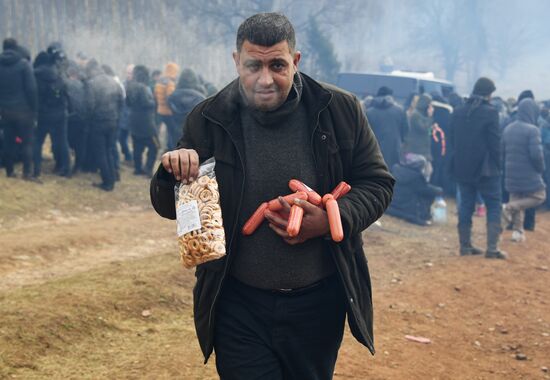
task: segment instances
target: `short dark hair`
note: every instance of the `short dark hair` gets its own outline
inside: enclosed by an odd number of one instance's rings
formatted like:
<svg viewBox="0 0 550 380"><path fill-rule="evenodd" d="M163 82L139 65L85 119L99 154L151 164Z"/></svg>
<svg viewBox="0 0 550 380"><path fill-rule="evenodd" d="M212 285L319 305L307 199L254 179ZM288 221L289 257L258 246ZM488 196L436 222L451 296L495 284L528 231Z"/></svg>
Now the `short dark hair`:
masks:
<svg viewBox="0 0 550 380"><path fill-rule="evenodd" d="M296 44L295 32L293 27L287 17L280 13L258 13L246 19L238 28L236 43L237 51L240 52L243 44L247 39L252 44L263 46L272 46L283 41L287 41L291 52L294 51Z"/></svg>
<svg viewBox="0 0 550 380"><path fill-rule="evenodd" d="M7 38L3 40L3 50L14 50L17 48L18 44L16 39L12 38Z"/></svg>
<svg viewBox="0 0 550 380"><path fill-rule="evenodd" d="M147 67L143 65L136 65L133 70L133 80L140 83L148 85L150 81L149 72L149 71Z"/></svg>

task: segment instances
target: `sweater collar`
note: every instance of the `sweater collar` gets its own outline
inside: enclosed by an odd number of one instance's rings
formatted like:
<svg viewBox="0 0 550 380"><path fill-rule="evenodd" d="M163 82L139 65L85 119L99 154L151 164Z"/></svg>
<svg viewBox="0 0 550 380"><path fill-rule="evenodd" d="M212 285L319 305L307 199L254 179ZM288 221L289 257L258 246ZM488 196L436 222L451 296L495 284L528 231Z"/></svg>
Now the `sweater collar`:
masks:
<svg viewBox="0 0 550 380"><path fill-rule="evenodd" d="M239 79L237 78L220 91L203 110L203 116L223 126L236 135L240 134L239 122L235 122L239 114L240 95L239 86ZM315 114L328 106L332 98L331 92L315 81L303 73L297 73L300 77L302 85L300 100L305 106L309 113ZM239 131L234 130L239 128Z"/></svg>
<svg viewBox="0 0 550 380"><path fill-rule="evenodd" d="M295 112L300 102L302 93L302 81L300 75L296 74L294 77L292 86L289 94L285 102L281 106L274 110L270 111L263 111L251 108L249 109L247 100L241 85L239 85L240 95L239 102L240 100L240 106L246 109L257 123L266 127L275 127L279 125L291 115Z"/></svg>

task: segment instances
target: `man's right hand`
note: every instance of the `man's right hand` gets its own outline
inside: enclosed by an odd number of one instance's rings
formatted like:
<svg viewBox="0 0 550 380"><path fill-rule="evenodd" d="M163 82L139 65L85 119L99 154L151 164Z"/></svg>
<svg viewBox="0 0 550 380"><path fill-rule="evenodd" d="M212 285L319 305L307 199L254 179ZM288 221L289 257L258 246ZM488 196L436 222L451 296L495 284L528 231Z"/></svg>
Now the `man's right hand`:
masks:
<svg viewBox="0 0 550 380"><path fill-rule="evenodd" d="M179 149L164 153L161 157L161 162L166 171L173 174L177 181L181 181L183 183L191 182L197 178L199 169L199 158L197 152L192 149Z"/></svg>

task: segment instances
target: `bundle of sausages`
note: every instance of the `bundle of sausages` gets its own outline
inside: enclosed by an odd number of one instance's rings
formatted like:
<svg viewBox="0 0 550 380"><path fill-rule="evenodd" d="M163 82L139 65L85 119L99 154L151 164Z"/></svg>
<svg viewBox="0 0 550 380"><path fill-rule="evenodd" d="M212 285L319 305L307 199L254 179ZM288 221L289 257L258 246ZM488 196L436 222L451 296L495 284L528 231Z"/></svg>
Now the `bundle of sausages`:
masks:
<svg viewBox="0 0 550 380"><path fill-rule="evenodd" d="M342 241L344 236L338 204L336 200L345 195L351 190L351 186L345 182L340 182L332 192L322 197L316 192L300 181L292 178L289 182L289 187L294 193L287 195L283 197L291 206L290 214L288 219L287 232L291 237L298 236L303 218L304 211L302 207L294 203L295 199L305 200L319 207L324 207L327 212L328 216L330 230L333 241L338 242ZM267 202L263 202L257 209L243 227L242 232L245 235L251 235L261 224L265 218L265 212L268 210L274 213L278 213L283 207L277 198Z"/></svg>

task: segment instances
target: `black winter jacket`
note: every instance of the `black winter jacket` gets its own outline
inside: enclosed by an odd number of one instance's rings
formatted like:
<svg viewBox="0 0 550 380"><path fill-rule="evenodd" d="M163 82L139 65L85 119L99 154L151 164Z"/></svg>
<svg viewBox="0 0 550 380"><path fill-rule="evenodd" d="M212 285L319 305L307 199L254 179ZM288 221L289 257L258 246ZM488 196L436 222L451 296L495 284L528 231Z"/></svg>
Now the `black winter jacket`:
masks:
<svg viewBox="0 0 550 380"><path fill-rule="evenodd" d="M134 81L130 81L127 86L126 93L126 103L129 109L128 122L130 129L130 131L133 136L143 138L156 136L157 134L155 122L155 115L156 103L151 89L145 84Z"/></svg>
<svg viewBox="0 0 550 380"><path fill-rule="evenodd" d="M356 98L332 86L321 84L301 73L303 86L302 100L305 104L311 123L307 126L311 136L310 148L314 157L320 193L328 193L343 179L353 187L349 194L338 200L345 238L341 243L326 242L332 254L346 294L348 303L348 320L353 335L373 353L373 319L371 286L367 261L364 253L361 232L378 219L390 203L394 181L385 164L373 133ZM216 175L219 187L228 254L225 258L198 266L196 270L197 283L194 288L194 316L198 339L206 361L213 349L216 302L223 282L234 255L239 253L235 249L241 228L238 221L241 210L246 160L251 158L244 157L243 139L238 112L239 82L235 80L215 96L199 104L188 116L183 137L177 146L195 149L198 153L201 161L213 156L216 160ZM163 217L175 219L174 179L161 165L151 181L151 201L156 211Z"/></svg>
<svg viewBox="0 0 550 380"><path fill-rule="evenodd" d="M91 123L92 127L99 127L105 122L118 122L120 111L124 103L124 97L122 88L115 79L103 73L96 73L88 79L85 85L86 93L86 102L87 116ZM107 123L104 125L111 125L111 123Z"/></svg>
<svg viewBox="0 0 550 380"><path fill-rule="evenodd" d="M30 112L36 117L38 104L37 101L37 87L36 82L31 65L27 60L23 59L17 51L11 50L6 50L0 54L0 108L9 109L15 111Z"/></svg>
<svg viewBox="0 0 550 380"><path fill-rule="evenodd" d="M83 82L79 79L68 78L65 83L66 83L67 91L71 107L70 113L69 117L73 118L84 119L86 112L85 87Z"/></svg>
<svg viewBox="0 0 550 380"><path fill-rule="evenodd" d="M184 124L187 116L195 106L205 99L204 95L198 91L190 88L177 88L168 98L168 104L172 112L172 116L175 123L182 128L182 133Z"/></svg>
<svg viewBox="0 0 550 380"><path fill-rule="evenodd" d="M538 115L538 105L531 99L525 99L520 102L518 108L517 121L513 122L506 127L503 133L502 142L503 151L505 159L505 187L508 192L519 193L530 193L543 190L545 186L542 176L545 166L542 146L540 129L536 126Z"/></svg>
<svg viewBox="0 0 550 380"><path fill-rule="evenodd" d="M457 182L475 183L482 177L492 177L501 175L501 131L499 125L499 118L497 109L486 100L473 95L464 105L457 107L452 114L447 147L450 158L451 171Z"/></svg>
<svg viewBox="0 0 550 380"><path fill-rule="evenodd" d="M368 120L377 139L381 149L384 158L387 164L390 169L395 164L400 163L401 147L404 142L408 132L409 126L406 114L402 108L394 102L390 96L378 97L373 99L371 106L366 111Z"/></svg>
<svg viewBox="0 0 550 380"><path fill-rule="evenodd" d="M66 118L68 113L69 101L66 85L56 65L54 64L44 64L35 68L34 72L36 79L38 91L38 98L39 102L38 113L39 119L57 120Z"/></svg>

